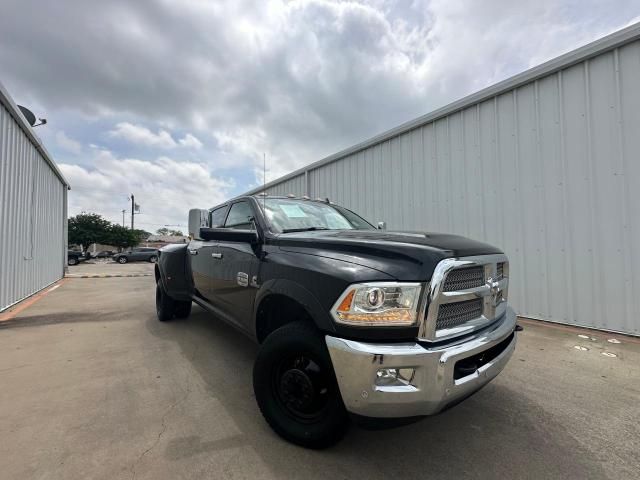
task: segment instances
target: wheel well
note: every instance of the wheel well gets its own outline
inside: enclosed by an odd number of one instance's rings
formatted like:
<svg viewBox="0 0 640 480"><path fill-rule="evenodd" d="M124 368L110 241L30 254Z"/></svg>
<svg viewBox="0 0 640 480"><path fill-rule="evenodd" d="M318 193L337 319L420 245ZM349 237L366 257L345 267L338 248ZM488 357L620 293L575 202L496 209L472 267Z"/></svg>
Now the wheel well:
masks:
<svg viewBox="0 0 640 480"><path fill-rule="evenodd" d="M291 298L280 294L273 294L263 299L259 305L256 317L256 333L258 342L262 343L272 332L286 324L296 321L307 321L312 322L312 318L304 306Z"/></svg>

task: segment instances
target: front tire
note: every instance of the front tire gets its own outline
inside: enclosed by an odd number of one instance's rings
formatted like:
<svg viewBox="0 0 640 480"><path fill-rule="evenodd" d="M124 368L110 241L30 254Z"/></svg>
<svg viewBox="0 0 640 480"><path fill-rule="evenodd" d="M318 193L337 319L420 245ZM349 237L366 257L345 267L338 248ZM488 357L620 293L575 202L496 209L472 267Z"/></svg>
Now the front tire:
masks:
<svg viewBox="0 0 640 480"><path fill-rule="evenodd" d="M69 257L68 260L68 265L71 266L77 265L79 262L77 258L73 257Z"/></svg>
<svg viewBox="0 0 640 480"><path fill-rule="evenodd" d="M174 300L175 306L175 317L181 319L186 318L190 315L192 306L192 301L178 301Z"/></svg>
<svg viewBox="0 0 640 480"><path fill-rule="evenodd" d="M117 262L121 264L126 264L128 262L128 258L125 256L120 256L122 257L118 257Z"/></svg>
<svg viewBox="0 0 640 480"><path fill-rule="evenodd" d="M264 417L274 431L286 440L304 447L318 449L328 447L340 441L348 429L349 419L341 397L328 351L323 338L311 323L294 322L285 325L268 336L260 350L254 366L253 377L254 391L258 405Z"/></svg>
<svg viewBox="0 0 640 480"><path fill-rule="evenodd" d="M149 258L149 262L154 263L156 263L158 258L156 255L154 255Z"/></svg>
<svg viewBox="0 0 640 480"><path fill-rule="evenodd" d="M159 281L158 281L156 285L156 309L158 320L163 322L168 321L172 319L175 313L175 302L166 292Z"/></svg>
<svg viewBox="0 0 640 480"><path fill-rule="evenodd" d="M189 316L191 312L192 302L190 301L181 301L171 298L164 289L160 281L158 281L156 285L156 310L158 319L163 322L168 321L174 318L185 318Z"/></svg>

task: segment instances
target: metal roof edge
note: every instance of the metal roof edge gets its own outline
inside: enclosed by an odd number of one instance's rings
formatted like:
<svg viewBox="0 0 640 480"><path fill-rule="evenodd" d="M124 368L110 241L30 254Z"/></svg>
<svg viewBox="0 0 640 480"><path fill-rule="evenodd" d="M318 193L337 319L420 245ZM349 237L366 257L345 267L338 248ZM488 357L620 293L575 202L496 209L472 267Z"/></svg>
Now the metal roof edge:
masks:
<svg viewBox="0 0 640 480"><path fill-rule="evenodd" d="M70 190L70 185L41 141L25 118L15 103L2 83L0 81L0 102L9 112L36 148L41 154L47 163L62 183Z"/></svg>
<svg viewBox="0 0 640 480"><path fill-rule="evenodd" d="M640 21L557 57L462 98L415 119L411 120L359 143L335 153L267 183L263 186L252 189L239 196L252 195L313 170L390 139L473 105L481 102L538 79L562 70L593 57L640 39Z"/></svg>

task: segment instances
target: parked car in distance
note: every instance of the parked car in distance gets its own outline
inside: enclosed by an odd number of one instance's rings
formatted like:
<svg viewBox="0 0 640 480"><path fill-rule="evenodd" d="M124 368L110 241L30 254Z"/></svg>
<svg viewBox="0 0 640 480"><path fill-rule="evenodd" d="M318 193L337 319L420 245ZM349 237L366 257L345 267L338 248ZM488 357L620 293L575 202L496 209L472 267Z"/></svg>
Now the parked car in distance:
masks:
<svg viewBox="0 0 640 480"><path fill-rule="evenodd" d="M93 258L110 258L113 256L114 252L112 251L101 251L95 254L92 254L91 257Z"/></svg>
<svg viewBox="0 0 640 480"><path fill-rule="evenodd" d="M443 411L475 393L500 373L513 353L516 342L516 314L507 304L509 266L507 257L496 247L454 235L435 233L401 232L378 229L350 210L326 201L271 196L238 198L209 210L191 210L188 229L193 238L188 244L163 246L155 268L157 317L161 321L188 317L193 302L233 325L260 344L253 372L254 393L259 407L270 426L285 439L309 448L323 448L336 442L344 435L350 419L370 427L398 425Z"/></svg>
<svg viewBox="0 0 640 480"><path fill-rule="evenodd" d="M81 261L85 261L87 259L83 253L79 251L76 251L68 250L67 257L67 262L69 266L71 266L78 265Z"/></svg>
<svg viewBox="0 0 640 480"><path fill-rule="evenodd" d="M156 262L158 258L158 249L149 247L137 247L125 252L118 253L112 256L113 260L121 264L124 264L133 261L148 261L152 263Z"/></svg>

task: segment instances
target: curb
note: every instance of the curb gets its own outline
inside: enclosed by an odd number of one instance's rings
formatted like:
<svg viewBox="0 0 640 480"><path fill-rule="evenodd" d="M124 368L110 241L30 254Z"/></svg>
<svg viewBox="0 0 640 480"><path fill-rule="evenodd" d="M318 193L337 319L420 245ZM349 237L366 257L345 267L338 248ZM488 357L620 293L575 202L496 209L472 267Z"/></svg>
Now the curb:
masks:
<svg viewBox="0 0 640 480"><path fill-rule="evenodd" d="M66 274L64 278L112 278L133 277L144 277L153 276L153 273L142 273L138 274Z"/></svg>
<svg viewBox="0 0 640 480"><path fill-rule="evenodd" d="M30 296L23 299L4 310L0 314L0 325L4 322L12 319L22 311L26 309L38 301L47 294L55 290L59 287L64 284L66 280L62 278Z"/></svg>

